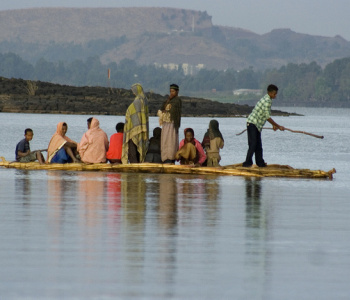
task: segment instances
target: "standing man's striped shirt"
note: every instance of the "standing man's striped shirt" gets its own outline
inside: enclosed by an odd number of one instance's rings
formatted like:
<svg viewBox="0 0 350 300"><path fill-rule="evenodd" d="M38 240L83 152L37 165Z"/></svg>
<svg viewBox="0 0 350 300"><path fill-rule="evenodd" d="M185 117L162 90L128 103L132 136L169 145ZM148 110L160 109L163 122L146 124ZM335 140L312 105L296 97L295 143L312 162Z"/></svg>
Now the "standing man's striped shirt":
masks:
<svg viewBox="0 0 350 300"><path fill-rule="evenodd" d="M254 108L250 115L248 116L247 123L251 123L255 125L260 132L266 122L266 120L270 118L271 114L271 110L272 100L268 94L267 94L262 98L261 98Z"/></svg>

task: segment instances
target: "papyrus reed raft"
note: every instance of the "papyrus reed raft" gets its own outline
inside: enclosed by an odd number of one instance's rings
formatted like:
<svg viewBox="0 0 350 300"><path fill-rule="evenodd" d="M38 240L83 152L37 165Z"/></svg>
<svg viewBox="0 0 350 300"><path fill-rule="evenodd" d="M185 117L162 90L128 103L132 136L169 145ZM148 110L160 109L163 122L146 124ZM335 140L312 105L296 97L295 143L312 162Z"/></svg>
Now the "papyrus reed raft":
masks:
<svg viewBox="0 0 350 300"><path fill-rule="evenodd" d="M95 164L74 163L66 164L40 164L36 162L27 163L13 162L6 161L4 157L0 157L0 167L21 169L30 170L58 170L81 171L93 171L116 172L124 172L155 173L180 174L217 175L242 176L251 177L277 177L300 178L333 179L333 174L337 172L334 168L329 171L302 169L296 169L286 165L279 165L275 164L262 168L254 166L249 168L242 167L242 163L238 164L216 167L195 167L180 165L156 164L151 163L129 164L105 164L107 163Z"/></svg>

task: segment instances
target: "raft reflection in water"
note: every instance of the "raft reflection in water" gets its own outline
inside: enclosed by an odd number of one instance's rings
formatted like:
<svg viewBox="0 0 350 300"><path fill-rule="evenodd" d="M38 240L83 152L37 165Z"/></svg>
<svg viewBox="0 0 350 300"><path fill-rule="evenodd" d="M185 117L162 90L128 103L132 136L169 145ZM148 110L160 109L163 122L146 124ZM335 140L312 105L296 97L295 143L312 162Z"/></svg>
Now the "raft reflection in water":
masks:
<svg viewBox="0 0 350 300"><path fill-rule="evenodd" d="M49 214L50 221L53 226L57 244L64 236L65 226L71 225L70 234L79 237L77 243L88 253L87 257L91 260L90 252L107 239L116 252L123 244L126 249L126 257L133 267L139 269L143 263L146 249L157 254L163 262L162 267L164 269L164 261L173 266L176 255L179 232L194 232L204 227L215 225L218 211L217 199L220 193L217 176L204 176L161 174L109 173L91 172L66 172L48 171L48 184ZM147 241L149 237L153 241L151 246ZM167 276L173 276L165 270Z"/></svg>
<svg viewBox="0 0 350 300"><path fill-rule="evenodd" d="M58 220L63 216L66 206L75 206L80 221L89 226L95 226L107 217L103 214L108 211L107 216L117 222L121 221L125 225L140 226L139 232L144 230L146 215L148 210L152 220L158 220L158 225L164 229L170 229L176 227L180 219L185 224L193 220L199 225L215 224L217 209L217 200L220 193L217 177L211 176L176 175L168 174L153 174L149 175L130 173L69 172L48 171L48 193L49 205L53 208L54 218L58 223L63 220ZM22 186L23 194L27 194L28 184ZM18 185L23 181L18 181Z"/></svg>

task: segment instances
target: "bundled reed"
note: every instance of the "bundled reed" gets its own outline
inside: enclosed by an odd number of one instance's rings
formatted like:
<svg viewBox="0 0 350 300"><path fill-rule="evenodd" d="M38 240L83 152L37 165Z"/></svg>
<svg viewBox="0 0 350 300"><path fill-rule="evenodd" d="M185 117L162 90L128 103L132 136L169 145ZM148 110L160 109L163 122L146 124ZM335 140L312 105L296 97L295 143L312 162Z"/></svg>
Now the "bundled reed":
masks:
<svg viewBox="0 0 350 300"><path fill-rule="evenodd" d="M0 157L0 167L33 170L59 170L82 171L92 171L125 172L148 173L186 174L192 174L205 175L209 174L216 175L242 176L249 177L279 177L302 178L318 178L333 179L333 174L337 172L334 168L329 171L302 169L295 169L287 165L281 165L275 164L262 168L255 166L249 168L243 167L241 163L219 167L198 167L179 165L157 164L146 163L138 164L108 164L104 163L96 164L72 163L68 164L40 164L37 162L26 163L14 162L8 162L4 157Z"/></svg>

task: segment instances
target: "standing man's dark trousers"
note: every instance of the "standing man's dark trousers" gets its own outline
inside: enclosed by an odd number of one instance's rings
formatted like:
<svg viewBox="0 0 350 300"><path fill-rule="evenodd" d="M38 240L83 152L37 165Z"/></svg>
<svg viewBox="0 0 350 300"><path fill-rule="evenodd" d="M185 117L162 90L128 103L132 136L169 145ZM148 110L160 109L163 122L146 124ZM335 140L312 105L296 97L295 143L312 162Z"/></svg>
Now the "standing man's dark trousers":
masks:
<svg viewBox="0 0 350 300"><path fill-rule="evenodd" d="M255 153L255 158L256 164L260 167L265 167L266 165L263 158L263 153L261 137L261 133L254 124L248 123L247 127L248 143L249 148L247 153L246 160L243 164L243 167L250 167L253 163L253 162L252 158Z"/></svg>

